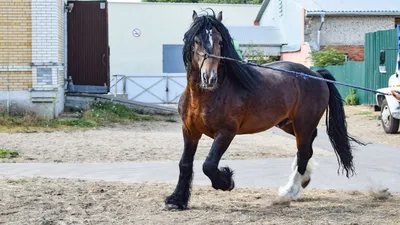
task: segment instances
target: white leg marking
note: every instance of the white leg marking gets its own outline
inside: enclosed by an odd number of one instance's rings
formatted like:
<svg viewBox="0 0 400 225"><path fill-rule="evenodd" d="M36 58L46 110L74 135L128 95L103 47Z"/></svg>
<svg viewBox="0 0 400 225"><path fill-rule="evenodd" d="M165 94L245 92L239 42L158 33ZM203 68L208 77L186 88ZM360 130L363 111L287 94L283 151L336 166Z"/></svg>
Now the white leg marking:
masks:
<svg viewBox="0 0 400 225"><path fill-rule="evenodd" d="M295 159L292 164L292 171L293 171L286 186L280 188L279 190L279 194L280 196L284 196L289 198L292 200L297 200L301 197L301 193L303 189L300 182L304 182L310 180L310 177L312 172L316 166L318 164L312 159L310 159L307 165L304 175L301 175L297 170L297 157L295 157Z"/></svg>
<svg viewBox="0 0 400 225"><path fill-rule="evenodd" d="M279 194L280 196L284 196L289 198L292 200L297 200L300 196L302 175L297 171L297 167L296 165L296 170L292 173L289 179L289 181L286 185L286 186L280 188L279 190Z"/></svg>
<svg viewBox="0 0 400 225"><path fill-rule="evenodd" d="M297 153L294 159L294 162L293 160L291 167L293 172L296 168L297 166Z"/></svg>
<svg viewBox="0 0 400 225"><path fill-rule="evenodd" d="M306 181L310 180L311 173L314 171L317 165L317 162L313 159L311 158L308 162L305 173L304 173L302 181Z"/></svg>

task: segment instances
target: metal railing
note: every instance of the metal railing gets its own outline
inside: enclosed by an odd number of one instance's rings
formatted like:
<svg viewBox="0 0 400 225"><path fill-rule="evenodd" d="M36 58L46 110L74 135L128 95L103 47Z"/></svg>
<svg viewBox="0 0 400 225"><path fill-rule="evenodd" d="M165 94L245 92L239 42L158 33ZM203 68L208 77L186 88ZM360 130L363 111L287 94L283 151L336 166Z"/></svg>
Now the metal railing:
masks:
<svg viewBox="0 0 400 225"><path fill-rule="evenodd" d="M110 91L115 95L113 96L122 95L127 96L127 98L134 101L144 94L147 93L156 98L160 102L148 101L141 101L144 102L159 104L175 104L178 99L184 90L181 90L180 94L175 96L170 96L170 83L174 83L178 86L185 90L185 84L180 83L175 79L180 78L186 78L186 74L167 74L163 73L162 75L142 75L144 74L136 75L129 75L119 74L113 75L111 82ZM152 88L161 83L161 82L165 82L165 88L163 96L158 95L151 90ZM152 79L159 79L155 82L152 82L150 86L146 86L138 81L138 78L145 79L147 78ZM131 94L130 91L137 91L137 89L131 90L130 84L134 84L136 87L140 89L139 93Z"/></svg>

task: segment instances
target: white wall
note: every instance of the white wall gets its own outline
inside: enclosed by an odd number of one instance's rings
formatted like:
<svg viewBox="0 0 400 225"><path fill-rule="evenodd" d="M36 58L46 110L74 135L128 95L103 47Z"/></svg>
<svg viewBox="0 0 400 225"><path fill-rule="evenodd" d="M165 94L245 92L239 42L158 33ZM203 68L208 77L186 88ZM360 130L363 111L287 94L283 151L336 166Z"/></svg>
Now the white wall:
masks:
<svg viewBox="0 0 400 225"><path fill-rule="evenodd" d="M61 45L63 41L63 22L62 18L63 14L63 6L62 1L46 0L32 0L32 58L32 62L35 64L32 68L32 87L37 90L44 89L55 89L62 86L62 80L60 76L60 71L64 70L62 65L63 61L62 57L63 49ZM40 68L45 68L50 70L49 74L40 74L38 70ZM58 65L53 65L41 66L41 64L48 64L51 63L55 63Z"/></svg>
<svg viewBox="0 0 400 225"><path fill-rule="evenodd" d="M227 26L252 26L259 9L261 5L237 5L215 4L168 3L141 3L113 0L109 0L108 16L109 20L110 71L110 75L116 74L149 73L162 73L162 44L183 44L183 38L184 34L188 29L192 21L191 17L194 9L199 13L203 9L210 7L217 13L222 10L223 12L223 23ZM134 28L140 29L141 33L141 37L135 37L131 34Z"/></svg>
<svg viewBox="0 0 400 225"><path fill-rule="evenodd" d="M303 8L298 4L292 0L271 0L264 13L260 21L260 26L276 26L280 28L283 34L283 36L288 46L295 49L300 50L300 47L303 42L304 13ZM282 6L282 10L280 10L280 6Z"/></svg>
<svg viewBox="0 0 400 225"><path fill-rule="evenodd" d="M292 0L283 0L283 15L281 23L281 28L285 35L286 40L289 46L293 45L300 47L303 42L304 13L303 8Z"/></svg>
<svg viewBox="0 0 400 225"><path fill-rule="evenodd" d="M260 21L260 25L263 26L277 26L280 24L281 16L280 12L279 7L282 3L282 0L270 0L270 1L267 7L264 12L262 17Z"/></svg>

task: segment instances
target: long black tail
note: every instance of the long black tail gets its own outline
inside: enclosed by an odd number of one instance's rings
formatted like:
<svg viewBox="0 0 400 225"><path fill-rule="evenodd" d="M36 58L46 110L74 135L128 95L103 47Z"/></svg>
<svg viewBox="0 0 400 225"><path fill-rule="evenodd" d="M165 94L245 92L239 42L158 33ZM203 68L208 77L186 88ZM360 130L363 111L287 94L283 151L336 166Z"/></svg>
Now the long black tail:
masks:
<svg viewBox="0 0 400 225"><path fill-rule="evenodd" d="M330 91L329 105L326 111L326 119L327 133L330 139L333 148L337 157L339 166L338 173L342 164L342 173L345 169L347 177L354 175L355 169L353 163L352 147L349 141L353 141L361 145L367 145L347 134L347 124L345 118L345 114L343 104L343 100L338 90L333 83L327 83ZM329 71L325 69L318 69L317 72L322 75L323 79L336 80Z"/></svg>

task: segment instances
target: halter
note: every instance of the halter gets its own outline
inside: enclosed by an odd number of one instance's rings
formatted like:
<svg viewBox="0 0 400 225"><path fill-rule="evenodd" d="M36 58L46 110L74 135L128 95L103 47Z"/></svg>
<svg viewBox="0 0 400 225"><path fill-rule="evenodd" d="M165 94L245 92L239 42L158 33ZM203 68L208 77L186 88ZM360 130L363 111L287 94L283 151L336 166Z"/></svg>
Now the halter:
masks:
<svg viewBox="0 0 400 225"><path fill-rule="evenodd" d="M198 50L193 50L195 53L196 54L200 56L203 56L203 58L199 71L200 74L202 68L205 61L209 56L210 54L202 52L196 51Z"/></svg>

